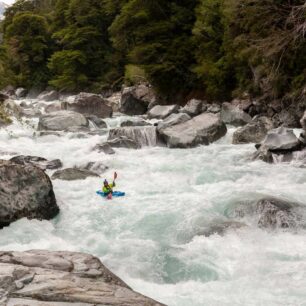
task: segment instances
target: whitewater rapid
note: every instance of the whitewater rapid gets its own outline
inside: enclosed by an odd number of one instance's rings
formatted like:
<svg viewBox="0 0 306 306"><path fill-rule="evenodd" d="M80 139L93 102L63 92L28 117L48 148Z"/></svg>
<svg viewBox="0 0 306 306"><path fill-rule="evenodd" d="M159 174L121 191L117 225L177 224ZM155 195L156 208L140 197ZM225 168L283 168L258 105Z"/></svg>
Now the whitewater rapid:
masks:
<svg viewBox="0 0 306 306"><path fill-rule="evenodd" d="M104 175L110 180L113 172L118 171L118 189L127 193L127 197L106 201L95 194L100 187L104 177L68 182L59 180L53 181L54 189L61 212L52 222L23 219L2 230L0 234L0 250L26 250L33 249L66 250L88 252L99 257L105 265L125 281L135 290L170 306L237 305L306 305L306 247L305 230L273 230L259 229L255 218L242 219L249 227L231 230L222 237L216 234L209 237L197 235L217 221L224 221L234 218L234 205L266 196L278 196L306 204L306 170L293 164L270 165L259 161L250 161L249 157L255 150L253 145L231 145L232 127L224 138L214 144L186 150L149 147L138 150L116 149L116 155L105 155L92 150L94 146L107 138L107 130L104 136L92 136L80 139L70 132L60 137L52 135L39 137L35 134L36 118L27 123L16 121L10 127L0 130L0 158L9 159L15 154L34 155L52 159L60 158L65 167L83 166L90 162L101 161L110 168ZM123 118L106 119L109 127L118 127ZM48 171L49 176L54 172Z"/></svg>

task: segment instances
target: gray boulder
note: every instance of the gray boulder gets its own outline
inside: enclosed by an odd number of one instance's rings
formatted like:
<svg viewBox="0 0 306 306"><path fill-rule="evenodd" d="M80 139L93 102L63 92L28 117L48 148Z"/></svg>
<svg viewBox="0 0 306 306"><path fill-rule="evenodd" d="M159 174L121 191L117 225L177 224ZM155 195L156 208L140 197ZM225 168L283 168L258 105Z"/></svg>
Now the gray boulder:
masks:
<svg viewBox="0 0 306 306"><path fill-rule="evenodd" d="M293 131L293 130L282 127L279 127L279 128L269 131L267 135L261 144L261 146L267 148L270 152L277 151L293 151L299 148L301 144L297 137L295 135Z"/></svg>
<svg viewBox="0 0 306 306"><path fill-rule="evenodd" d="M88 121L83 115L76 112L68 111L57 111L59 112L55 112L41 116L39 120L38 130L42 130L61 131L67 130L68 128L75 127L85 128L88 127Z"/></svg>
<svg viewBox="0 0 306 306"><path fill-rule="evenodd" d="M53 160L49 161L46 159L41 157L33 156L28 156L20 155L12 158L9 160L17 164L23 165L27 165L31 164L36 166L42 169L42 170L51 169L57 169L62 167L62 162L58 159Z"/></svg>
<svg viewBox="0 0 306 306"><path fill-rule="evenodd" d="M175 113L177 114L172 114L165 119L161 122L159 122L157 126L157 130L160 131L169 127L183 123L191 119L191 118L188 114L184 113Z"/></svg>
<svg viewBox="0 0 306 306"><path fill-rule="evenodd" d="M115 152L109 143L105 143L101 144L97 144L94 148L94 150L98 151L100 153L102 152L108 155L112 155L116 153Z"/></svg>
<svg viewBox="0 0 306 306"><path fill-rule="evenodd" d="M28 306L111 306L161 306L163 305L151 299L133 291L129 286L104 266L99 259L88 254L68 252L54 252L39 250L33 250L25 252L0 252L0 269L1 273L0 282L1 291L0 298L2 305L13 306L19 305Z"/></svg>
<svg viewBox="0 0 306 306"><path fill-rule="evenodd" d="M205 112L206 110L207 112L217 114L221 112L221 106L219 104L213 103L213 104L206 106Z"/></svg>
<svg viewBox="0 0 306 306"><path fill-rule="evenodd" d="M97 161L99 162L90 162L83 168L86 170L92 171L96 173L101 174L105 173L109 168L109 167L104 164L104 163Z"/></svg>
<svg viewBox="0 0 306 306"><path fill-rule="evenodd" d="M164 119L173 113L177 113L179 110L179 105L156 105L156 106L149 110L148 115L149 118L152 119Z"/></svg>
<svg viewBox="0 0 306 306"><path fill-rule="evenodd" d="M147 146L157 146L158 144L158 140L157 131L155 126L147 126L141 127L138 126L134 127L123 127L119 128L111 129L109 133L108 141L122 137L125 137L135 142L139 148Z"/></svg>
<svg viewBox="0 0 306 306"><path fill-rule="evenodd" d="M22 98L26 97L26 96L28 92L25 88L17 88L15 92L16 97L18 98Z"/></svg>
<svg viewBox="0 0 306 306"><path fill-rule="evenodd" d="M120 102L120 112L129 115L141 115L146 113L150 104L155 104L157 99L152 87L143 84L131 87L127 87L123 89Z"/></svg>
<svg viewBox="0 0 306 306"><path fill-rule="evenodd" d="M49 220L55 217L59 212L59 208L57 205L51 181L45 172L33 165L22 165L14 163L11 161L0 161L0 227L8 225L17 220L25 217L30 219Z"/></svg>
<svg viewBox="0 0 306 306"><path fill-rule="evenodd" d="M241 127L234 132L233 137L233 144L259 143L263 141L266 135L269 130L273 129L273 123L269 118L265 117L259 117L255 118L249 123L242 127Z"/></svg>
<svg viewBox="0 0 306 306"><path fill-rule="evenodd" d="M38 95L37 99L40 100L49 102L50 101L54 101L59 99L59 93L57 91L53 90L51 91L45 91Z"/></svg>
<svg viewBox="0 0 306 306"><path fill-rule="evenodd" d="M252 118L246 113L237 106L231 104L226 102L222 104L221 114L221 118L224 123L229 124L236 126L239 126L244 125L251 122Z"/></svg>
<svg viewBox="0 0 306 306"><path fill-rule="evenodd" d="M128 138L129 137L123 136L118 136L120 137L110 140L108 140L107 143L108 144L113 148L122 148L135 149L139 149L141 148L140 144L133 140Z"/></svg>
<svg viewBox="0 0 306 306"><path fill-rule="evenodd" d="M91 115L96 115L97 117L104 118L108 118L112 117L113 112L112 107L109 106L106 100L99 95L88 93L83 93L85 92L78 94L72 102L71 101L67 102L63 102L63 107L64 109L74 111L82 114Z"/></svg>
<svg viewBox="0 0 306 306"><path fill-rule="evenodd" d="M203 104L205 104L203 101L195 99L191 99L193 100L188 101L184 108L180 111L187 114L192 117L199 115L201 113L202 113Z"/></svg>
<svg viewBox="0 0 306 306"><path fill-rule="evenodd" d="M72 168L67 168L65 169L56 171L52 176L51 178L54 180L57 179L69 181L76 180L83 180L89 177L98 177L100 176L96 173L95 172L84 169Z"/></svg>
<svg viewBox="0 0 306 306"><path fill-rule="evenodd" d="M201 144L208 145L213 142L216 141L225 135L227 131L225 124L221 121L220 116L210 113L204 113L186 122L161 130L160 133L162 137L165 141L168 147L173 148L183 148L194 147Z"/></svg>

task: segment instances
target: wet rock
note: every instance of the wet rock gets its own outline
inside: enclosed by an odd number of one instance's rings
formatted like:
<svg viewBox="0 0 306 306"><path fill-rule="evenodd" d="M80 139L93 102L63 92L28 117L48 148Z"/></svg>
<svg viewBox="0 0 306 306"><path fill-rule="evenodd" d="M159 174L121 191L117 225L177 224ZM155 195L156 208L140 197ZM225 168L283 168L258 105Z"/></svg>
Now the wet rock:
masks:
<svg viewBox="0 0 306 306"><path fill-rule="evenodd" d="M293 151L299 148L301 144L300 143L298 139L295 135L293 131L293 130L282 127L279 127L279 128L269 131L266 137L261 144L261 146L267 148L270 152L277 151Z"/></svg>
<svg viewBox="0 0 306 306"><path fill-rule="evenodd" d="M235 221L228 221L218 222L218 221L213 224L212 223L209 227L202 231L197 234L198 235L203 235L207 237L208 237L215 234L222 236L226 234L227 231L232 230L236 230L248 226L244 223Z"/></svg>
<svg viewBox="0 0 306 306"><path fill-rule="evenodd" d="M173 148L183 148L194 147L202 144L207 145L219 139L225 135L227 131L225 124L221 121L220 116L210 113L204 113L188 121L181 124L175 125L160 131L161 136L165 141L168 147Z"/></svg>
<svg viewBox="0 0 306 306"><path fill-rule="evenodd" d="M273 154L266 148L263 147L261 148L253 154L252 159L253 160L260 160L267 163L273 163Z"/></svg>
<svg viewBox="0 0 306 306"><path fill-rule="evenodd" d="M290 110L284 109L279 113L275 114L272 119L274 123L275 126L279 126L281 125L285 127L291 128L295 128L299 127L299 118L295 112L295 110Z"/></svg>
<svg viewBox="0 0 306 306"><path fill-rule="evenodd" d="M177 113L179 109L179 105L158 105L149 110L148 115L149 118L152 119L164 119L173 113Z"/></svg>
<svg viewBox="0 0 306 306"><path fill-rule="evenodd" d="M114 148L121 148L136 149L140 149L141 147L138 143L133 140L128 138L124 136L120 136L120 137L110 140L107 141L107 144Z"/></svg>
<svg viewBox="0 0 306 306"><path fill-rule="evenodd" d="M60 111L62 110L62 102L58 101L54 102L41 104L42 107L43 105L44 110L46 113L50 113Z"/></svg>
<svg viewBox="0 0 306 306"><path fill-rule="evenodd" d="M63 102L63 107L64 109L73 111L86 115L94 115L101 118L108 118L112 117L113 111L111 107L110 107L102 96L94 94L88 93L83 93L85 92L76 95L73 101L71 101Z"/></svg>
<svg viewBox="0 0 306 306"><path fill-rule="evenodd" d="M9 95L6 94L2 92L0 92L0 103L4 102L5 100L9 99Z"/></svg>
<svg viewBox="0 0 306 306"><path fill-rule="evenodd" d="M23 165L27 165L31 164L36 166L42 169L42 170L49 169L58 169L62 167L62 162L58 159L53 160L49 161L46 159L41 157L33 156L28 156L20 155L12 158L9 160L17 164Z"/></svg>
<svg viewBox="0 0 306 306"><path fill-rule="evenodd" d="M86 118L94 124L95 128L102 129L106 129L107 127L107 125L105 121L98 117L94 115L85 115Z"/></svg>
<svg viewBox="0 0 306 306"><path fill-rule="evenodd" d="M207 106L205 111L209 112L210 113L217 114L221 112L221 106L215 103Z"/></svg>
<svg viewBox="0 0 306 306"><path fill-rule="evenodd" d="M72 168L67 168L65 169L56 171L52 176L51 178L54 180L57 179L69 181L76 180L83 180L89 177L98 177L100 176L96 173L95 172L84 169Z"/></svg>
<svg viewBox="0 0 306 306"><path fill-rule="evenodd" d="M160 131L169 127L183 123L191 119L191 118L188 114L184 113L175 113L177 114L172 114L165 119L161 122L159 122L157 126L157 130Z"/></svg>
<svg viewBox="0 0 306 306"><path fill-rule="evenodd" d="M233 135L233 144L259 143L263 141L266 136L266 135L269 130L273 129L273 123L269 118L265 117L256 117L258 118L254 118L251 122L240 128L235 131Z"/></svg>
<svg viewBox="0 0 306 306"><path fill-rule="evenodd" d="M57 111L59 112L55 112L41 116L39 120L38 130L64 131L74 127L79 128L87 128L88 126L88 121L83 115L76 112L68 111Z"/></svg>
<svg viewBox="0 0 306 306"><path fill-rule="evenodd" d="M105 99L107 105L111 107L114 113L115 112L119 112L120 107L121 93L122 92L116 92L114 93L110 96Z"/></svg>
<svg viewBox="0 0 306 306"><path fill-rule="evenodd" d="M158 139L157 134L156 127L152 126L147 126L141 127L135 126L137 127L126 127L111 129L109 133L108 141L122 137L125 137L131 140L136 143L138 148L144 147L147 146L157 146L158 144Z"/></svg>
<svg viewBox="0 0 306 306"><path fill-rule="evenodd" d="M127 87L123 89L120 104L120 112L129 115L141 115L146 113L150 104L155 103L157 99L152 87L142 84L131 87Z"/></svg>
<svg viewBox="0 0 306 306"><path fill-rule="evenodd" d="M102 174L106 172L106 171L110 168L103 163L101 162L90 162L83 168L90 171L92 171L101 175Z"/></svg>
<svg viewBox="0 0 306 306"><path fill-rule="evenodd" d="M15 95L15 87L11 85L9 85L7 86L0 92L6 96L11 97Z"/></svg>
<svg viewBox="0 0 306 306"><path fill-rule="evenodd" d="M57 205L51 181L45 172L37 167L30 164L26 165L17 164L11 161L0 161L0 227L8 225L17 220L25 217L31 219L45 219L49 220L57 215L59 211L59 207Z"/></svg>
<svg viewBox="0 0 306 306"><path fill-rule="evenodd" d="M18 98L22 98L26 97L26 96L28 92L25 88L17 88L15 92L16 97Z"/></svg>
<svg viewBox="0 0 306 306"><path fill-rule="evenodd" d="M199 115L201 112L202 114L202 110L204 102L204 101L199 100L195 99L191 99L193 100L188 101L184 108L180 111L187 114L192 117Z"/></svg>
<svg viewBox="0 0 306 306"><path fill-rule="evenodd" d="M59 98L59 93L57 91L53 90L51 91L45 91L38 95L37 99L39 100L48 101L46 102L58 100Z"/></svg>
<svg viewBox="0 0 306 306"><path fill-rule="evenodd" d="M101 263L99 259L88 254L68 252L55 252L35 250L24 252L0 252L0 270L6 281L6 285L2 286L3 296L7 296L6 305L18 305L57 306L61 305L74 306L96 305L123 306L163 306L157 302L135 292L125 283L110 271ZM19 287L12 284L20 284Z"/></svg>
<svg viewBox="0 0 306 306"><path fill-rule="evenodd" d="M151 124L150 123L145 121L145 120L139 118L135 120L126 120L122 121L120 126L123 127L127 127L144 126L151 126Z"/></svg>
<svg viewBox="0 0 306 306"><path fill-rule="evenodd" d="M222 104L221 114L221 118L224 123L229 124L236 126L239 126L244 125L251 122L252 118L246 113L239 108L239 107L226 102Z"/></svg>
<svg viewBox="0 0 306 306"><path fill-rule="evenodd" d="M290 202L275 198L268 198L266 199L262 199L256 203L256 211L259 215L258 226L265 228L293 228L297 226L299 222L299 216L294 212L294 208L296 208L300 205Z"/></svg>
<svg viewBox="0 0 306 306"><path fill-rule="evenodd" d="M98 151L99 153L103 153L102 152L108 155L112 155L116 153L115 152L109 143L104 143L102 144L97 144L94 148L94 150Z"/></svg>

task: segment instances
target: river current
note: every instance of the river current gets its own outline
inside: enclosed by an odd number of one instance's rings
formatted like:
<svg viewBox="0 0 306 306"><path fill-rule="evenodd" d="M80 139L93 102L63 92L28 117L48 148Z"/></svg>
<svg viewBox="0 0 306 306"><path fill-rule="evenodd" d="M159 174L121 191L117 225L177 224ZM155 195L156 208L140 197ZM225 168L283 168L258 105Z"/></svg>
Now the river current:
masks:
<svg viewBox="0 0 306 306"><path fill-rule="evenodd" d="M256 216L241 219L248 226L230 230L222 236L215 234L208 237L200 234L218 221L236 220L234 210L236 203L247 203L265 196L276 196L306 204L306 170L293 164L281 164L271 165L258 161L248 159L255 150L254 145L231 145L231 139L234 128L229 128L228 134L217 143L192 149L171 149L159 147L147 147L140 150L116 149L116 155L104 155L93 150L94 146L107 138L107 130L104 136L91 136L79 139L72 132L59 136L52 135L40 137L35 135L36 118L27 123L19 120L7 128L0 130L0 158L9 159L14 154L33 155L53 159L60 158L65 167L83 166L90 162L101 161L110 168L104 175L110 180L114 171L118 172L117 190L126 192L126 197L108 201L96 195L96 191L101 187L104 177L69 182L58 180L53 181L54 190L61 210L59 216L50 222L23 219L2 230L0 236L0 250L26 250L33 249L66 250L87 252L99 257L103 263L126 282L135 290L171 306L268 305L306 305L306 241L305 230L261 229L257 226ZM109 127L118 127L123 117L106 120ZM49 176L54 172L48 171Z"/></svg>

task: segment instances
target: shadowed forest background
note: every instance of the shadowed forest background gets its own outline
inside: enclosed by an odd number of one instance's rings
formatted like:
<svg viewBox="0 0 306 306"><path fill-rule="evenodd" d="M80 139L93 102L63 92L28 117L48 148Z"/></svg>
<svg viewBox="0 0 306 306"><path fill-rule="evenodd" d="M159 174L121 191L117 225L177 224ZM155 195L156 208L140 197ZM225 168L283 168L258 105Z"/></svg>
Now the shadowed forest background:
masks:
<svg viewBox="0 0 306 306"><path fill-rule="evenodd" d="M49 85L59 90L70 92L84 90L96 92L119 89L123 83L127 85L142 82L149 82L166 101L183 103L193 96L215 101L223 101L246 93L266 99L279 99L292 102L304 100L306 79L306 42L305 38L306 24L306 1L297 0L99 0L19 0L7 9L2 23L3 41L1 48L0 87L8 85L20 86L28 88L45 88Z"/></svg>

